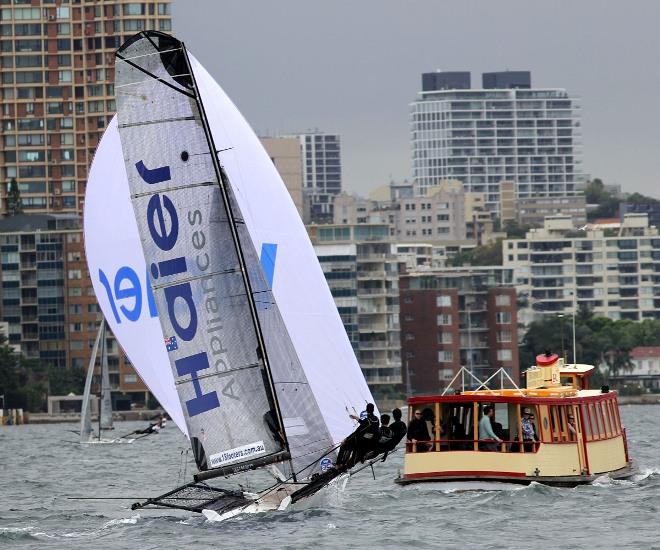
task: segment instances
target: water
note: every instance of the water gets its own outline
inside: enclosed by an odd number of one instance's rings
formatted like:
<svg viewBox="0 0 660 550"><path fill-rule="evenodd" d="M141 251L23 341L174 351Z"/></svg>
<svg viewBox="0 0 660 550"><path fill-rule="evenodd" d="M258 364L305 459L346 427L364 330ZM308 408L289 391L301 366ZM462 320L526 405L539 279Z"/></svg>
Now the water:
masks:
<svg viewBox="0 0 660 550"><path fill-rule="evenodd" d="M163 510L132 512L129 503L173 488L178 480L185 440L172 423L160 434L129 445L99 445L82 448L75 442L74 425L0 427L0 548L152 549L169 548L378 548L544 548L660 548L660 406L627 406L622 408L622 419L628 430L630 450L642 472L634 481L613 481L604 476L594 485L571 489L547 487L535 484L498 491L447 492L441 484L422 484L400 487L392 483L403 457L394 455L378 471L374 482L368 469L351 479L345 491L332 490L323 496L319 504L306 510L244 516L221 523L210 523L197 514ZM129 496L130 500L68 500L70 496ZM116 431L118 435L144 425L141 423L120 423Z"/></svg>

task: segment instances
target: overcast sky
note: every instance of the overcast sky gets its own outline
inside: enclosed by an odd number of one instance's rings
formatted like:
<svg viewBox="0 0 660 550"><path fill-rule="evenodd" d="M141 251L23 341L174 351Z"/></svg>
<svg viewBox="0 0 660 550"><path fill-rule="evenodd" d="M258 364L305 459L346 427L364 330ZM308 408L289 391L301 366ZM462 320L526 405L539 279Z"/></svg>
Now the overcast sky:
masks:
<svg viewBox="0 0 660 550"><path fill-rule="evenodd" d="M660 198L660 0L544 0L451 1L435 0L173 0L173 33L184 42L227 92L259 135L299 132L314 128L341 135L344 189L365 194L385 182L410 178L409 105L421 88L421 73L436 70L471 70L473 85L481 82L481 72L500 70L531 70L533 87L561 87L582 98L584 173L623 186L624 190L642 192Z"/></svg>

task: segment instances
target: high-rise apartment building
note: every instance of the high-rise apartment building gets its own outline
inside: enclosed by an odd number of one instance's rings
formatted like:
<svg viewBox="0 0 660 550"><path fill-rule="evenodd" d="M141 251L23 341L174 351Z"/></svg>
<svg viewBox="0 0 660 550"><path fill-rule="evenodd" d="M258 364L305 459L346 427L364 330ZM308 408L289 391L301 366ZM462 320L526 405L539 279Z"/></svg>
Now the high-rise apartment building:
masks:
<svg viewBox="0 0 660 550"><path fill-rule="evenodd" d="M466 197L460 182L444 182L430 190L425 197L413 192L410 196L386 200L365 199L344 193L337 195L334 199L334 220L336 224L385 223L392 224L396 241L408 243L429 243L453 241L461 241L466 239L466 222L465 211Z"/></svg>
<svg viewBox="0 0 660 550"><path fill-rule="evenodd" d="M411 106L411 136L413 177L423 194L443 180L456 179L463 183L467 192L485 193L487 210L500 215L502 182L513 182L516 198L573 196L580 193L583 178L580 157L581 141L579 100L563 89L531 88L531 74L525 71L484 73L482 88L471 88L469 72L427 73L422 76L422 90Z"/></svg>
<svg viewBox="0 0 660 550"><path fill-rule="evenodd" d="M320 226L314 225L308 227L314 248L352 345L367 382L375 392L384 385L401 384L398 287L398 261L389 225L383 224L348 225L329 225Z"/></svg>
<svg viewBox="0 0 660 550"><path fill-rule="evenodd" d="M463 365L481 379L485 379L502 366L515 381L519 378L516 290L513 286L513 271L509 268L476 266L407 273L400 277L401 330L403 373L407 385L414 394L436 394L446 387Z"/></svg>
<svg viewBox="0 0 660 550"><path fill-rule="evenodd" d="M87 368L91 352L102 317L93 290L83 253L83 239L80 217L74 214L34 214L10 216L0 220L0 320L8 325L8 340L27 358L37 360L41 366ZM145 404L147 396L146 389L112 337L108 336L107 345L113 399Z"/></svg>
<svg viewBox="0 0 660 550"><path fill-rule="evenodd" d="M114 69L114 53L124 40L142 29L171 30L170 0L135 2L124 1L54 0L9 1L3 0L0 6L0 95L2 103L0 166L0 190L4 211L9 181L15 180L19 186L24 212L52 212L73 213L82 211L87 171L97 144L109 120L115 112Z"/></svg>
<svg viewBox="0 0 660 550"><path fill-rule="evenodd" d="M340 136L318 132L299 135L303 166L303 193L309 209L305 223L333 223L333 197L341 192L341 173Z"/></svg>
<svg viewBox="0 0 660 550"><path fill-rule="evenodd" d="M560 314L571 315L580 308L586 308L597 316L638 321L660 318L660 237L657 228L648 225L647 214L626 214L618 229L600 229L576 231L569 215L546 217L544 227L530 230L524 239L508 239L503 241L503 266L514 271L514 281L524 306L518 313L522 323L527 324L537 318Z"/></svg>
<svg viewBox="0 0 660 550"><path fill-rule="evenodd" d="M262 145L270 157L282 179L302 219L305 219L305 209L302 178L302 160L300 143L298 138L294 137L261 137L260 140Z"/></svg>

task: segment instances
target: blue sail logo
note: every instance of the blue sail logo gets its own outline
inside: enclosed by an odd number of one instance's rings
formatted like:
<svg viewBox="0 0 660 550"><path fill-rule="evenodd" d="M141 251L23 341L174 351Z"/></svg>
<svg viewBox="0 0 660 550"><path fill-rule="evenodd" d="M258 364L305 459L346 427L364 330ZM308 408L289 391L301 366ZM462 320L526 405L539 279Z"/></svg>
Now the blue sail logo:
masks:
<svg viewBox="0 0 660 550"><path fill-rule="evenodd" d="M190 280L163 288L163 293L167 308L167 317L178 339L184 342L192 342L197 334L198 324L198 312L194 301ZM165 193L156 193L148 200L146 213L149 235L154 244L163 252L169 252L175 248L179 235L179 219L176 207L170 198ZM174 360L174 366L179 377L189 375L196 396L185 402L188 415L192 417L219 407L220 403L216 392L203 393L198 373L210 368L207 352L199 352ZM168 259L150 265L151 276L155 280L162 276L169 276L186 273L188 269L186 258L182 256ZM138 173L143 181L150 185L161 183L170 180L171 174L169 166L164 166L152 169L147 168L142 160L135 164Z"/></svg>

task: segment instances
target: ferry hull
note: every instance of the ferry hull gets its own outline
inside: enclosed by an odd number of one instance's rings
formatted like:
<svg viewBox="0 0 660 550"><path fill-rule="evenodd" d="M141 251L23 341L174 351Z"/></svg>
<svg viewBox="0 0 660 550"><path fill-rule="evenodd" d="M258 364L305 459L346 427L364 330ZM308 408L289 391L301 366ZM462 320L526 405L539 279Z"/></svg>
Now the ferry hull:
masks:
<svg viewBox="0 0 660 550"><path fill-rule="evenodd" d="M592 483L603 475L607 475L613 479L628 479L638 472L631 462L625 466L616 470L597 474L583 475L550 476L522 475L510 472L492 472L484 471L478 472L474 471L466 472L455 471L449 472L431 472L422 474L404 475L394 480L397 484L404 485L423 482L440 482L444 483L457 482L495 482L512 484L527 485L533 482L551 486L566 487L573 487ZM468 486L463 490L470 490ZM476 485L474 489L480 489Z"/></svg>

